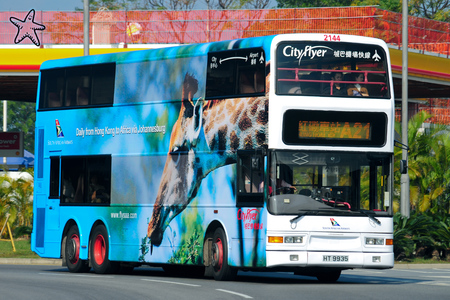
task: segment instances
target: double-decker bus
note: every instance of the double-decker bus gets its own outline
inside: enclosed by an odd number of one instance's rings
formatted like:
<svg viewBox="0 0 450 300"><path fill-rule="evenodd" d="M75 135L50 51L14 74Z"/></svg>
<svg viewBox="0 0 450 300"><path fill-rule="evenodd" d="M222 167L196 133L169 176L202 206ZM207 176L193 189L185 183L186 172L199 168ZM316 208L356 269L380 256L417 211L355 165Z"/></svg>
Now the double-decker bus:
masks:
<svg viewBox="0 0 450 300"><path fill-rule="evenodd" d="M345 35L313 34L288 34L48 61L41 65L37 100L34 217L31 249L44 258L60 258L71 272L111 273L143 265L160 266L166 271L188 268L188 272L212 275L217 280L232 280L239 270L283 271L314 276L323 281L337 281L342 270L357 268L393 268L393 195L394 95L387 44L377 39Z"/></svg>

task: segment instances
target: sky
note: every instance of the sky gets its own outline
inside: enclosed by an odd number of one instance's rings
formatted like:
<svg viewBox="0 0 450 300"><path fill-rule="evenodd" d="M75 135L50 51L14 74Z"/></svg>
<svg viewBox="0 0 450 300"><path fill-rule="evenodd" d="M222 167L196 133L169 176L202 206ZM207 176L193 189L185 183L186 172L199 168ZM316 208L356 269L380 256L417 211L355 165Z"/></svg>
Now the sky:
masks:
<svg viewBox="0 0 450 300"><path fill-rule="evenodd" d="M74 11L76 7L82 8L83 4L82 0L0 0L0 11L28 11L34 9L37 11L41 10L48 11Z"/></svg>
<svg viewBox="0 0 450 300"><path fill-rule="evenodd" d="M37 11L43 10L44 11L75 11L75 7L83 8L83 0L0 0L0 11L28 11L34 9ZM273 0L269 6L274 7L276 6L276 2L277 1ZM205 1L197 1L202 3L203 6ZM203 7L199 6L199 9L206 9Z"/></svg>

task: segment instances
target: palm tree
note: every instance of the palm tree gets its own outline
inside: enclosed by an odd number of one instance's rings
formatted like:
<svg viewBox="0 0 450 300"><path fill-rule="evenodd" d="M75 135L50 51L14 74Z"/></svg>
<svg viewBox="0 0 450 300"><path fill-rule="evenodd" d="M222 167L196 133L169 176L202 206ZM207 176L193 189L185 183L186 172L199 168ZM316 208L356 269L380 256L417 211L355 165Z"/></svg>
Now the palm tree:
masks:
<svg viewBox="0 0 450 300"><path fill-rule="evenodd" d="M32 216L33 210L32 205L33 185L33 181L29 179L19 178L18 179L10 181L10 198L12 203L15 207L17 212L17 216L16 225L21 227L24 226L31 226Z"/></svg>
<svg viewBox="0 0 450 300"><path fill-rule="evenodd" d="M12 215L13 217L9 219L9 223L11 224L11 219L13 219L14 218L15 214L15 210L9 197L9 182L10 178L9 176L5 174L1 174L0 177L0 227L4 227L3 226L6 220L8 214Z"/></svg>
<svg viewBox="0 0 450 300"><path fill-rule="evenodd" d="M443 203L448 208L448 200L445 196L445 192L449 185L450 181L450 153L448 149L450 145L449 131L444 125L432 124L429 128L425 129L423 125L432 115L424 111L420 111L408 121L408 170L410 178L410 200L412 208L420 212L431 210L435 212L442 208ZM396 164L395 165L395 170L399 170L399 162L401 159L401 149L396 148L394 152ZM395 178L396 186L399 187L400 177L399 172L395 172ZM396 127L397 132L401 132L401 126L397 122Z"/></svg>

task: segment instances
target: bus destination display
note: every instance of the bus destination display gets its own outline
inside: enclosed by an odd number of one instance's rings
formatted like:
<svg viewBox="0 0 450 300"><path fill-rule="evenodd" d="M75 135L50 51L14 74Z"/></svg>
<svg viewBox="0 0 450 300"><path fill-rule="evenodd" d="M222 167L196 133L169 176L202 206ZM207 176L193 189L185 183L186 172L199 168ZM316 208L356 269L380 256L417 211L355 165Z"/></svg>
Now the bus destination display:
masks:
<svg viewBox="0 0 450 300"><path fill-rule="evenodd" d="M293 109L285 111L283 119L283 127L282 136L284 143L291 145L319 145L342 146L384 146L386 139L387 117L385 113L375 112L352 112L330 111L306 110Z"/></svg>
<svg viewBox="0 0 450 300"><path fill-rule="evenodd" d="M370 122L347 122L325 121L314 121L300 120L298 123L298 138L327 139L338 139L361 140L370 140L372 127Z"/></svg>

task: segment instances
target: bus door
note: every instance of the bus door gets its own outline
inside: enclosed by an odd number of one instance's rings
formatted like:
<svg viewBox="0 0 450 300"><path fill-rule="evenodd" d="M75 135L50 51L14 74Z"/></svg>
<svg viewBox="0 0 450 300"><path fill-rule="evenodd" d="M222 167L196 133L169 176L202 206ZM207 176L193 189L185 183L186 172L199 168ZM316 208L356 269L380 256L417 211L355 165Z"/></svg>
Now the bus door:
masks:
<svg viewBox="0 0 450 300"><path fill-rule="evenodd" d="M261 207L264 203L264 183L265 157L262 150L237 150L237 184L236 188L237 192L236 201L238 207L247 206L256 206Z"/></svg>
<svg viewBox="0 0 450 300"><path fill-rule="evenodd" d="M60 191L60 156L50 157L50 191L49 196L46 202L45 212L46 216L46 228L50 230L58 230L60 226Z"/></svg>

